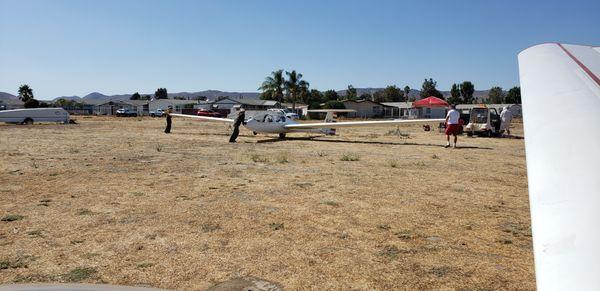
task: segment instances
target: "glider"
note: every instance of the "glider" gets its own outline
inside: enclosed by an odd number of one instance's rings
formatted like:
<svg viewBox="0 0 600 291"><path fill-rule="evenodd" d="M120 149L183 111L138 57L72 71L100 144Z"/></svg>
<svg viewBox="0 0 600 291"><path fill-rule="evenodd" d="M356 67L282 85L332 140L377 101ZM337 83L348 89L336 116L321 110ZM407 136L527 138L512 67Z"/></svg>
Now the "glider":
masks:
<svg viewBox="0 0 600 291"><path fill-rule="evenodd" d="M271 134L278 134L280 138L285 138L286 134L290 133L303 132L320 133L330 135L335 134L335 129L345 127L373 126L390 125L394 125L406 123L433 122L444 122L446 119L411 119L407 120L403 119L369 121L334 122L334 113L347 112L354 112L354 110L335 109L327 110L309 110L309 112L326 112L325 122L315 123L300 123L287 117L283 113L276 111L269 111L259 113L249 118L244 126L249 130L256 134L260 133ZM180 114L170 114L173 116L190 118L209 121L215 121L227 123L233 123L234 119L224 118L220 118Z"/></svg>
<svg viewBox="0 0 600 291"><path fill-rule="evenodd" d="M599 229L600 218L600 131L597 127L600 123L600 47L552 43L545 43L528 48L518 55L520 80L522 95L527 166L537 287L541 290L600 290L600 233Z"/></svg>

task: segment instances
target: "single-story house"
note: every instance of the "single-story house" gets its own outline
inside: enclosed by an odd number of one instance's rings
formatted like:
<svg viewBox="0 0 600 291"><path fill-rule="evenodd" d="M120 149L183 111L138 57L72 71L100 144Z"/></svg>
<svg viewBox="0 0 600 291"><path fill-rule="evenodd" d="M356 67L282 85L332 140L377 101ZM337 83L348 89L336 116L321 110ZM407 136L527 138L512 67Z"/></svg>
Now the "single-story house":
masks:
<svg viewBox="0 0 600 291"><path fill-rule="evenodd" d="M148 102L149 111L156 111L157 109L161 109L166 110L171 105L174 113L182 113L182 110L187 108L191 109L195 107L199 102L196 100L189 100L167 99L156 99Z"/></svg>
<svg viewBox="0 0 600 291"><path fill-rule="evenodd" d="M434 118L433 119L445 118L447 113L449 109L445 107L421 107L419 108L414 108L413 110L415 111L411 118L424 119Z"/></svg>
<svg viewBox="0 0 600 291"><path fill-rule="evenodd" d="M220 99L208 104L210 108L223 114L227 116L238 108L243 108L247 111L246 116L252 116L252 112L263 111L267 110L271 108L281 108L281 104L277 101L270 100L250 99L232 99L228 97Z"/></svg>
<svg viewBox="0 0 600 291"><path fill-rule="evenodd" d="M90 115L94 113L94 110L95 106L91 104L85 103L81 104L73 105L66 105L60 106L72 115Z"/></svg>
<svg viewBox="0 0 600 291"><path fill-rule="evenodd" d="M341 101L344 105L346 109L351 109L357 112L351 112L346 114L347 117L372 118L381 118L385 116L386 110L394 110L391 107L380 103L369 100L345 100Z"/></svg>
<svg viewBox="0 0 600 291"><path fill-rule="evenodd" d="M94 106L94 114L99 115L116 115L116 111L123 108L131 110L137 112L138 115L147 115L149 111L148 110L148 100L129 100L125 101L119 100L112 100L110 101L105 101L97 103L91 102ZM87 101L86 104L90 104Z"/></svg>
<svg viewBox="0 0 600 291"><path fill-rule="evenodd" d="M386 106L384 109L384 117L389 118L404 118L402 119L416 118L418 111L417 109L412 107L412 102L385 102L381 103Z"/></svg>
<svg viewBox="0 0 600 291"><path fill-rule="evenodd" d="M295 113L299 115L298 116L302 117L307 115L308 105L301 103L296 103L295 106ZM294 105L295 104L289 103L282 103L281 105L282 107L290 110L291 112Z"/></svg>

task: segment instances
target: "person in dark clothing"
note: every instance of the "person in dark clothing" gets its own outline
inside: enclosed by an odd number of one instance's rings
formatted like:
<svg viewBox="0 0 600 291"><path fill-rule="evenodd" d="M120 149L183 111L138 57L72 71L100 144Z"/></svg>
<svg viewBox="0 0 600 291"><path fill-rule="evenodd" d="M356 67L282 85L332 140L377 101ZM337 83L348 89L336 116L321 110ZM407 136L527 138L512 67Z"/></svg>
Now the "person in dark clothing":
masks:
<svg viewBox="0 0 600 291"><path fill-rule="evenodd" d="M245 119L245 109L241 108L239 113L237 117L234 122L234 129L229 141L231 143L235 143L237 138L239 134L239 129L240 125L244 124L245 125L246 124Z"/></svg>
<svg viewBox="0 0 600 291"><path fill-rule="evenodd" d="M166 120L167 124L165 129L164 132L168 134L171 130L172 118L170 114L172 113L172 108L173 107L169 106L165 113L166 115Z"/></svg>

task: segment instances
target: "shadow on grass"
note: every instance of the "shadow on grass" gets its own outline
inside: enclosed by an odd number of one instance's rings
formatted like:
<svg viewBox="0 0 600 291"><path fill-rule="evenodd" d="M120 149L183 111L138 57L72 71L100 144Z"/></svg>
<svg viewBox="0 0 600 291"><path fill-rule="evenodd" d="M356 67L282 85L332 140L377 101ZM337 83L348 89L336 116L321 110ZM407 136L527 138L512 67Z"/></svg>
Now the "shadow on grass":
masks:
<svg viewBox="0 0 600 291"><path fill-rule="evenodd" d="M266 139L258 140L257 143L271 143L285 141L293 141L297 140L304 141L327 142L332 143L338 143L361 144L369 144L388 145L411 146L438 147L444 147L444 144L419 143L409 142L397 142L375 141L348 140L342 140L328 139L321 137L316 136L312 137L287 137L283 139L275 138ZM486 147L470 146L459 146L457 149L476 149L493 150L493 148Z"/></svg>

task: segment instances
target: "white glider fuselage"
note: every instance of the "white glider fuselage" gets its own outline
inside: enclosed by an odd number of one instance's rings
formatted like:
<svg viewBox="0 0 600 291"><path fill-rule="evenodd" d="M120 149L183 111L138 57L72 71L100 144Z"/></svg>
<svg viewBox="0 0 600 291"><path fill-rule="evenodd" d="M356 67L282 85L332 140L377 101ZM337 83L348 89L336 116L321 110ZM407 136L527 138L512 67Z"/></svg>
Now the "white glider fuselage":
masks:
<svg viewBox="0 0 600 291"><path fill-rule="evenodd" d="M259 115L250 118L246 122L245 127L249 130L253 132L259 133L276 134L282 134L294 132L307 132L326 133L323 129L292 129L285 126L291 125L300 124L299 123L289 118L282 115Z"/></svg>

